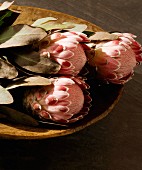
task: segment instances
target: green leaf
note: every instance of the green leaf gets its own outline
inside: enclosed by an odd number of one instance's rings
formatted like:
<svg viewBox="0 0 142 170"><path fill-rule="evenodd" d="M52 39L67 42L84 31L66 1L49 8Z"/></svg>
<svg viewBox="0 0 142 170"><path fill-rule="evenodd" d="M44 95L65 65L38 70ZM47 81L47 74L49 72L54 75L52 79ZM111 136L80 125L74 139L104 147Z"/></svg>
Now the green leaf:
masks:
<svg viewBox="0 0 142 170"><path fill-rule="evenodd" d="M6 89L9 89L7 90L11 89L23 86L44 86L52 84L51 83L51 81L47 78L39 76L33 76L31 77L19 79L17 81L13 81L12 83L8 85Z"/></svg>
<svg viewBox="0 0 142 170"><path fill-rule="evenodd" d="M0 58L0 78L12 79L16 77L17 77L18 73L15 67L10 63L6 60L4 60Z"/></svg>
<svg viewBox="0 0 142 170"><path fill-rule="evenodd" d="M10 61L17 66L18 66L19 69L23 68L26 73L26 70L32 72L32 73L45 74L53 74L58 73L59 69L60 71L61 66L56 62L50 58L46 57L41 57L39 53L35 51L34 51L29 47L31 46L27 46L23 47L15 48L11 50L9 50L7 54Z"/></svg>
<svg viewBox="0 0 142 170"><path fill-rule="evenodd" d="M36 28L26 25L20 24L18 24L14 26L11 26L7 28L1 32L0 33L0 48L7 48L12 47L23 46L31 44L35 42L39 41L44 38L47 34L44 30L40 28Z"/></svg>
<svg viewBox="0 0 142 170"><path fill-rule="evenodd" d="M1 86L0 87L0 104L9 104L13 102L13 98L11 94L4 88Z"/></svg>
<svg viewBox="0 0 142 170"><path fill-rule="evenodd" d="M9 2L5 1L0 7L0 29L2 29L8 26L12 25L19 15L20 13L17 11L15 11L8 9L14 2L15 1Z"/></svg>
<svg viewBox="0 0 142 170"><path fill-rule="evenodd" d="M27 114L21 112L11 108L4 106L1 105L0 108L0 114L5 116L7 117L2 117L5 119L14 123L25 125L32 126L38 126L38 122L33 118Z"/></svg>

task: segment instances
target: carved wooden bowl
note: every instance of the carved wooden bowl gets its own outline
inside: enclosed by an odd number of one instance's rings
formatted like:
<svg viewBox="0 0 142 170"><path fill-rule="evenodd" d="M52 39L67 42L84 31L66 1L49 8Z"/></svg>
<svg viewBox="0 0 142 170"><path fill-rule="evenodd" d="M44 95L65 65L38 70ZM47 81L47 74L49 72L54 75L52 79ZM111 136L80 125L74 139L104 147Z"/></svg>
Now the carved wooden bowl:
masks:
<svg viewBox="0 0 142 170"><path fill-rule="evenodd" d="M15 139L38 139L56 137L74 133L75 132L80 130L94 123L95 123L105 117L109 113L110 113L113 108L119 100L121 96L123 88L123 86L119 85L107 84L100 86L90 80L89 84L91 87L90 91L92 99L93 99L91 109L88 115L81 120L75 123L68 128L60 127L62 128L49 126L45 127L30 127L28 126L18 125L10 123L0 123L0 138ZM89 30L96 31L101 31L102 29L95 25L89 22L69 15L58 12L38 8L28 7L16 6L12 6L12 9L19 10L17 11L22 11L20 15L16 21L15 24L31 24L36 20L39 18L47 17L51 16L59 19L64 22L66 21L70 21L76 23L82 23L87 25Z"/></svg>

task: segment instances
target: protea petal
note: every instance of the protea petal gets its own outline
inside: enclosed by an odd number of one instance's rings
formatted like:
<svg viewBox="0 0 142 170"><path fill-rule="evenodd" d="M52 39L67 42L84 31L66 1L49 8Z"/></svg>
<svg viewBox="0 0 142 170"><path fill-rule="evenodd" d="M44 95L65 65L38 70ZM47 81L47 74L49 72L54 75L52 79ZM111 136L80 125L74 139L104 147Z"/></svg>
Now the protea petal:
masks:
<svg viewBox="0 0 142 170"><path fill-rule="evenodd" d="M53 94L54 97L61 100L68 98L69 94L68 92L64 91L54 91Z"/></svg>
<svg viewBox="0 0 142 170"><path fill-rule="evenodd" d="M69 88L63 85L59 85L61 86L56 86L54 87L55 91L68 91Z"/></svg>
<svg viewBox="0 0 142 170"><path fill-rule="evenodd" d="M54 57L62 59L69 59L73 57L74 55L74 53L72 51L68 50L65 51L65 50L55 55L54 56Z"/></svg>
<svg viewBox="0 0 142 170"><path fill-rule="evenodd" d="M67 100L62 100L58 102L58 105L65 106L69 106L71 103L71 101Z"/></svg>
<svg viewBox="0 0 142 170"><path fill-rule="evenodd" d="M67 77L62 77L62 81L59 80L61 79L55 79L55 81L53 82L55 86L66 85L72 85L76 83L71 79Z"/></svg>
<svg viewBox="0 0 142 170"><path fill-rule="evenodd" d="M66 60L58 58L56 58L55 61L57 61L61 66L62 64L62 69L68 68L67 69L72 67L72 63Z"/></svg>

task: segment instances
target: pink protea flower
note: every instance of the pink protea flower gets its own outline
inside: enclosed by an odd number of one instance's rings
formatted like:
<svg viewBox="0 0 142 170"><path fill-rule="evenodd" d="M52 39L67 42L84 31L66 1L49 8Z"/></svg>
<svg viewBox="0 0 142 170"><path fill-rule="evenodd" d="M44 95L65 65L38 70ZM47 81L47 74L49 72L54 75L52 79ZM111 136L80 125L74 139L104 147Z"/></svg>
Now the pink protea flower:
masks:
<svg viewBox="0 0 142 170"><path fill-rule="evenodd" d="M142 54L141 56L142 50L142 46L133 38L136 38L136 36L130 33L112 33L118 36L120 41L120 42L128 44L132 49L136 55L135 54L136 60L137 62L141 62L142 60Z"/></svg>
<svg viewBox="0 0 142 170"><path fill-rule="evenodd" d="M76 121L84 117L88 113L90 105L91 99L88 93L84 94L83 90L84 92L89 87L84 81L79 78L71 77L73 78L63 77L61 77L57 78L51 78L52 85L44 86L30 90L25 93L24 102L24 106L31 112L35 115L39 115L37 116L42 120L52 120L53 122L64 123L71 123Z"/></svg>
<svg viewBox="0 0 142 170"><path fill-rule="evenodd" d="M49 43L47 44L41 44L40 49L40 55L44 57L52 57L50 58L58 62L61 66L61 68L59 72L58 73L60 74L77 75L83 67L85 64L87 60L84 50L81 44L83 42L88 42L89 40L85 34L78 32L65 32L63 33L58 32L51 34L49 37Z"/></svg>
<svg viewBox="0 0 142 170"><path fill-rule="evenodd" d="M141 55L142 51L142 47L141 46L138 42L134 40L134 35L127 33L112 33L118 35L118 39L110 41L104 42L104 41L97 44L96 45L94 52L94 56L90 55L89 60L90 65L96 66L97 71L101 77L102 78L109 82L117 84L123 84L130 80L133 74L135 66L140 62L142 61L142 57Z"/></svg>

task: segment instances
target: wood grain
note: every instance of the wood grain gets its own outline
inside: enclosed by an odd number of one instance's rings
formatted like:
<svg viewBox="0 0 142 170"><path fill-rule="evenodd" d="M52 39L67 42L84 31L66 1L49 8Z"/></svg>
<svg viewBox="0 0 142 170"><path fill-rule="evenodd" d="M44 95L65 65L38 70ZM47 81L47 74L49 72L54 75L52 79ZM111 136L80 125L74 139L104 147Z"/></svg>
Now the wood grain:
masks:
<svg viewBox="0 0 142 170"><path fill-rule="evenodd" d="M73 133L82 129L94 123L95 123L106 116L111 111L118 101L120 99L122 91L122 86L113 86L115 85L111 86L104 87L100 89L92 90L92 94L94 98L94 101L98 106L93 107L89 114L83 120L67 129L41 128L36 128L25 126L10 124L5 124L1 123L0 126L0 138L17 139L34 139L49 138L54 137L61 136ZM20 16L16 21L15 24L32 24L36 19L45 17L50 16L61 19L59 20L62 21L71 21L77 23L82 23L87 24L89 30L96 31L101 31L102 29L94 24L93 24L89 22L69 15L54 11L37 8L29 7L13 6L12 9L17 10L22 12ZM90 84L92 83L91 81ZM103 100L105 99L106 101Z"/></svg>

